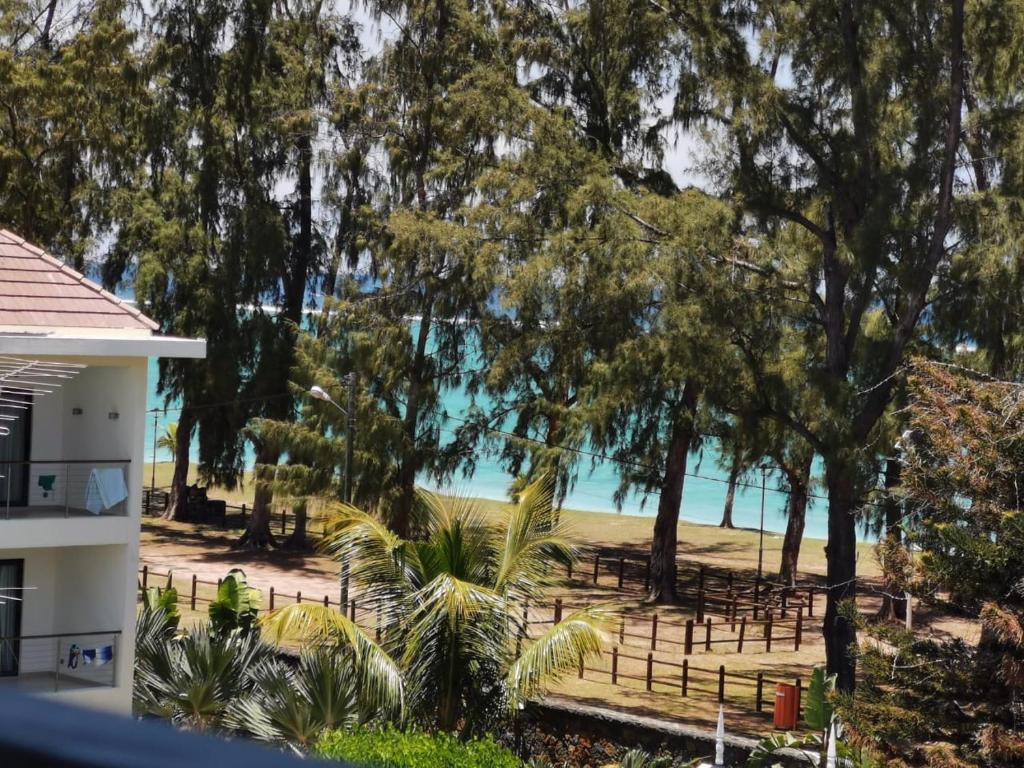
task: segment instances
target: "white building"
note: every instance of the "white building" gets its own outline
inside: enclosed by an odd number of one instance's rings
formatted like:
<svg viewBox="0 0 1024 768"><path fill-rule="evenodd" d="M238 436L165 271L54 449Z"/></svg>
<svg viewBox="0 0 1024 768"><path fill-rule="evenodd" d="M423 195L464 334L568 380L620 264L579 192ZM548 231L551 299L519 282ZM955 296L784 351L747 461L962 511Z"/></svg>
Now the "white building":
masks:
<svg viewBox="0 0 1024 768"><path fill-rule="evenodd" d="M59 696L61 700L127 712L131 706L138 555L143 474L148 359L152 357L204 358L206 341L156 336L157 325L132 307L10 232L0 229L0 685Z"/></svg>

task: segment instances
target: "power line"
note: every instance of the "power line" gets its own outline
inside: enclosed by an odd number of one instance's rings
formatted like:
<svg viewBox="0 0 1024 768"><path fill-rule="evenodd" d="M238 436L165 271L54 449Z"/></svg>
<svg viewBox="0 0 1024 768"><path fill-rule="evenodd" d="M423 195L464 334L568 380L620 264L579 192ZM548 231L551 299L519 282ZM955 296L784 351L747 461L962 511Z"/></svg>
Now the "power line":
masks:
<svg viewBox="0 0 1024 768"><path fill-rule="evenodd" d="M482 431L510 439L532 443L547 448L580 455L615 464L637 468L651 473L662 473L661 468L637 461L566 445L550 445L542 440L491 427L481 426ZM256 398L250 398L184 407L184 406L159 409L150 409L148 413L194 410L200 410L234 405L240 403L265 401L293 396L290 392ZM434 408L426 409L445 420L476 426L476 422L451 415L447 412ZM687 471L682 474L686 477L728 485L729 480ZM734 486L746 489L760 490L762 486L744 481L737 480ZM828 502L828 497L821 494L808 493L807 498ZM769 492L790 496L792 492L779 488L765 488ZM881 503L865 501L860 506L883 508ZM646 492L654 496L660 496L660 491L653 490ZM718 436L700 433L700 437L713 438ZM397 398L402 405L408 406L401 398Z"/></svg>

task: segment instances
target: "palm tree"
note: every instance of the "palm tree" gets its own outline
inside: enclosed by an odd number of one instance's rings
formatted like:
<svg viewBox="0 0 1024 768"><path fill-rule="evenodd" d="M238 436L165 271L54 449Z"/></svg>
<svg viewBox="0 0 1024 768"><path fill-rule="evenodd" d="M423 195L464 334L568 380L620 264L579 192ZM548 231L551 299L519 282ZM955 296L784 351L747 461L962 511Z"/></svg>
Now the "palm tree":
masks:
<svg viewBox="0 0 1024 768"><path fill-rule="evenodd" d="M156 442L157 448L169 451L173 455L175 450L177 438L177 428L178 426L176 422L170 422L165 427L164 433L159 436Z"/></svg>
<svg viewBox="0 0 1024 768"><path fill-rule="evenodd" d="M255 682L250 672L274 657L275 649L260 640L258 633L235 632L225 635L212 634L206 624L193 627L180 636L154 630L151 625L156 620L146 614L159 612L142 611L139 618L134 695L136 710L163 717L185 727L201 730L225 727L230 705L240 698L251 695Z"/></svg>
<svg viewBox="0 0 1024 768"><path fill-rule="evenodd" d="M185 727L198 729L231 728L245 731L262 740L287 742L296 748L307 748L323 730L374 719L394 720L402 716L403 692L400 672L387 656L357 628L351 627L352 635L343 637L344 642L334 646L322 646L303 655L295 668L281 660L278 649L262 640L257 626L213 629L205 623L179 635L165 608L146 604L137 618L136 674L133 694L136 712L158 715Z"/></svg>
<svg viewBox="0 0 1024 768"><path fill-rule="evenodd" d="M548 681L602 651L601 610L593 608L574 613L523 644L529 630L523 615L523 605L540 603L547 587L554 583L554 563L574 560L575 550L552 509L552 484L543 478L527 487L496 525L488 525L473 502L459 499L449 504L429 493L418 496L424 537L404 541L375 518L351 506L339 506L323 546L338 559L347 554L363 605L376 611L383 647L398 661L404 673L410 712L426 723L451 732L461 723L466 734L478 730L505 714ZM330 642L339 635L352 635L351 623L342 614L322 606L302 604L284 607L265 620L278 637L302 637L308 642Z"/></svg>

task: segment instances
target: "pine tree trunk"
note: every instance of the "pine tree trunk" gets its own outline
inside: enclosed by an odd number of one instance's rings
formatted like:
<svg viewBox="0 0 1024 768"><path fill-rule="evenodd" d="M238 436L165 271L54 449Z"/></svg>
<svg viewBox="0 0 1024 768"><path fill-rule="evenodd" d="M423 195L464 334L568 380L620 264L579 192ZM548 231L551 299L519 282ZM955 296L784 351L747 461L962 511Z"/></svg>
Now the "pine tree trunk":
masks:
<svg viewBox="0 0 1024 768"><path fill-rule="evenodd" d="M286 549L300 551L308 551L310 547L307 537L308 507L305 500L295 504L292 511L294 519L294 530L281 546Z"/></svg>
<svg viewBox="0 0 1024 768"><path fill-rule="evenodd" d="M688 380L684 386L682 410L674 420L653 534L651 554L651 582L649 598L656 603L669 604L678 602L677 585L677 567L676 563L678 524L689 451L693 441L695 430L695 414L699 395L696 384Z"/></svg>
<svg viewBox="0 0 1024 768"><path fill-rule="evenodd" d="M813 460L813 455L809 455L805 462L798 466L784 465L783 468L786 473L790 491L787 507L788 520L783 542L779 580L785 586L795 586L798 568L798 561L805 525L811 464Z"/></svg>
<svg viewBox="0 0 1024 768"><path fill-rule="evenodd" d="M826 611L822 630L825 642L827 673L837 675L837 689L842 692L852 692L855 687L856 663L850 648L857 642L856 628L852 620L844 615L844 604L856 599L856 532L854 472L835 456L825 456L829 502L827 558L827 582L829 586L826 603Z"/></svg>
<svg viewBox="0 0 1024 768"><path fill-rule="evenodd" d="M432 303L428 298L420 321L403 424L405 446L398 472L399 498L391 520L390 528L401 538L409 538L411 532L412 510L415 499L416 483L416 475L419 469L419 449L417 439L423 378L425 373L427 341L429 337L432 317L431 313Z"/></svg>
<svg viewBox="0 0 1024 768"><path fill-rule="evenodd" d="M257 482L254 495L254 501L251 515L246 529L237 545L253 549L261 549L276 545L276 541L271 531L271 520L273 493L272 489L268 484ZM272 466L277 465L280 453L267 446L259 446L255 457L257 466L261 465Z"/></svg>
<svg viewBox="0 0 1024 768"><path fill-rule="evenodd" d="M730 529L734 529L733 516L734 499L737 484L740 472L740 460L739 451L733 453L728 480L727 492L724 505L722 520L719 527Z"/></svg>
<svg viewBox="0 0 1024 768"><path fill-rule="evenodd" d="M885 580L883 588L883 600L876 617L879 621L906 621L906 598L891 581ZM885 523L885 537L892 543L899 545L902 539L901 520L901 506L891 492L886 494L884 505ZM900 484L900 463L898 459L889 459L886 464L884 480L885 487L889 492Z"/></svg>
<svg viewBox="0 0 1024 768"><path fill-rule="evenodd" d="M176 433L174 452L174 465L168 501L163 518L170 520L186 520L188 493L188 475L190 463L190 450L191 438L196 419L193 412L186 407L181 412Z"/></svg>

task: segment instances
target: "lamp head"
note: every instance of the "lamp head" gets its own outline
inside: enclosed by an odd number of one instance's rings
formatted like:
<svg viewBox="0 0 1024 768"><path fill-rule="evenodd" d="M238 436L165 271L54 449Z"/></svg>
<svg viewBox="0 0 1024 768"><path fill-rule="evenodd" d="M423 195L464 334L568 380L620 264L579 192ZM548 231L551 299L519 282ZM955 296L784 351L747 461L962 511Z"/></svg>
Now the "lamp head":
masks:
<svg viewBox="0 0 1024 768"><path fill-rule="evenodd" d="M309 393L313 398L324 401L331 402L332 398L323 388L318 385L315 385L310 388Z"/></svg>

